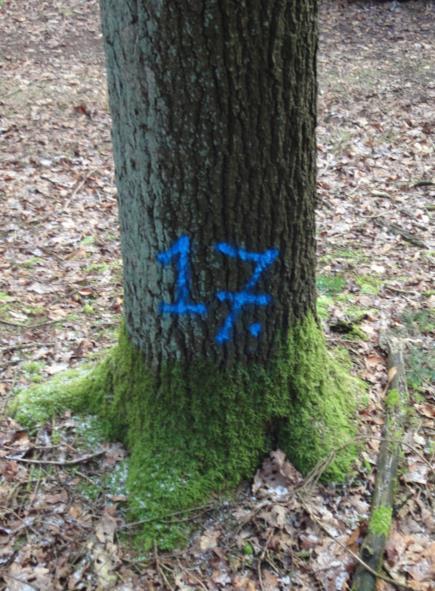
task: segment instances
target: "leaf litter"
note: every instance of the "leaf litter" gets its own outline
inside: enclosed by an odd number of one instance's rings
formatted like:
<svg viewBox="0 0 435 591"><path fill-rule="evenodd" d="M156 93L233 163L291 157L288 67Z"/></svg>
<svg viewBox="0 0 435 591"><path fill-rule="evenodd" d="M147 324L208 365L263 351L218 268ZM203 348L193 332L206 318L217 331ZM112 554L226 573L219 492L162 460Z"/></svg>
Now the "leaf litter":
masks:
<svg viewBox="0 0 435 591"><path fill-rule="evenodd" d="M301 476L278 449L265 459L251 483L244 486L232 501L191 513L200 528L186 549L170 553L155 551L143 556L126 538L125 450L90 436L92 425L67 414L31 434L5 415L0 426L0 588L12 591L71 589L142 589L279 591L290 589L349 590L358 550L367 527L376 458L383 420L382 397L387 378L379 336L387 329L401 336L406 345L412 409L391 532L385 553L384 574L416 591L430 591L435 567L430 463L433 459L433 293L430 219L435 191L433 147L435 81L433 77L435 9L432 2L344 2L325 0L321 7L321 38L319 63L318 190L319 311L329 343L346 349L368 387L366 404L360 412L363 446L359 467L346 485L332 486ZM37 382L89 358L97 358L114 340L122 306L122 284L104 67L96 0L7 0L0 6L0 103L0 188L3 220L0 247L0 398L3 409L12 390ZM388 591L396 587L380 580L377 588Z"/></svg>

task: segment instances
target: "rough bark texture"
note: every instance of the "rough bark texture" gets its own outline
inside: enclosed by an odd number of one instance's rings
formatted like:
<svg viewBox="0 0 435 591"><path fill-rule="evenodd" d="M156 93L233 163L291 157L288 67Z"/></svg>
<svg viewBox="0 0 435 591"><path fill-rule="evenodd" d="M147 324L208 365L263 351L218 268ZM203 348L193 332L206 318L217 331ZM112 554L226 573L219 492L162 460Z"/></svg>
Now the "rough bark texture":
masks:
<svg viewBox="0 0 435 591"><path fill-rule="evenodd" d="M147 362L154 365L171 360L188 361L206 356L229 364L248 360L267 361L286 337L289 327L314 307L314 237L316 0L243 1L225 0L101 0L102 18L107 57L110 104L113 118L113 140L119 201L125 284L125 311L128 333L144 353ZM231 308L229 300L219 302L218 291L241 292L253 273L254 263L217 252L215 245L221 243L258 253L274 248L280 253L262 274L252 293L265 293L272 297L267 305L244 305L226 341L215 341ZM181 235L191 239L189 301L206 305L207 313L160 313L160 304L176 302L177 256L163 265L155 257L170 248Z"/></svg>

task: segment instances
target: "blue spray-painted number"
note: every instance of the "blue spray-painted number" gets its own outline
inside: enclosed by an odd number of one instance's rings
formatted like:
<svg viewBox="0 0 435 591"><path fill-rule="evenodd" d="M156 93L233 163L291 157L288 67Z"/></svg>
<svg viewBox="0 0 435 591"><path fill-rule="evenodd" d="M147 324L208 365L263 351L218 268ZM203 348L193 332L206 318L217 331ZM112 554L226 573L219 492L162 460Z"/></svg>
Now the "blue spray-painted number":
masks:
<svg viewBox="0 0 435 591"><path fill-rule="evenodd" d="M266 306L272 302L272 296L265 294L255 294L251 293L252 289L256 286L262 274L276 259L279 253L278 249L269 249L262 253L252 252L223 243L219 243L215 245L215 250L227 256L255 264L254 272L242 291L238 292L220 291L215 295L220 302L229 301L232 307L230 312L224 322L216 337L216 343L222 344L230 339L235 322L245 306L249 305ZM261 332L262 328L259 323L254 323L250 325L249 330L252 336L258 337Z"/></svg>
<svg viewBox="0 0 435 591"><path fill-rule="evenodd" d="M189 284L189 269L190 239L186 236L181 236L168 250L157 255L157 260L163 265L169 265L173 259L178 256L177 265L176 292L176 300L173 304L162 302L159 310L163 313L170 313L179 315L194 314L205 314L208 308L203 304L195 304L191 302Z"/></svg>

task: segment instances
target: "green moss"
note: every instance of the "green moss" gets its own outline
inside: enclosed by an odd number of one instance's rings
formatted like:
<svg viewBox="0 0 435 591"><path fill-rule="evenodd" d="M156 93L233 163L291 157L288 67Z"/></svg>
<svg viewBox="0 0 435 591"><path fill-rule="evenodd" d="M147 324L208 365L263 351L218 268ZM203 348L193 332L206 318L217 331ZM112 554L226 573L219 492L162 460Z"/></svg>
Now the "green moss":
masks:
<svg viewBox="0 0 435 591"><path fill-rule="evenodd" d="M110 265L106 263L93 263L89 265L84 269L84 273L91 274L101 274L106 272L110 269Z"/></svg>
<svg viewBox="0 0 435 591"><path fill-rule="evenodd" d="M30 257L21 263L19 264L22 266L30 269L41 263L41 259L38 257L33 256L31 257Z"/></svg>
<svg viewBox="0 0 435 591"><path fill-rule="evenodd" d="M316 283L318 291L322 294L330 295L334 295L344 290L346 283L345 278L340 275L328 274L321 274L317 276Z"/></svg>
<svg viewBox="0 0 435 591"><path fill-rule="evenodd" d="M423 334L432 334L435 330L435 311L427 309L417 310L411 310L407 309L402 315L401 318L409 333L414 335Z"/></svg>
<svg viewBox="0 0 435 591"><path fill-rule="evenodd" d="M333 453L333 461L323 476L339 481L345 479L357 452L353 444L355 404L353 394L358 387L340 361L335 360L327 350L322 333L314 319L309 317L293 329L281 351L266 367L258 364L218 368L210 361L198 361L186 367L174 363L153 371L145 364L141 353L130 341L125 331L121 332L118 344L93 371L84 370L83 375L72 375L67 379L60 377L39 389L21 392L13 404L19 421L42 420L64 408L98 414L107 436L122 440L131 451L127 481L130 513L133 519L146 520L141 537L147 548L157 539L161 548L169 548L183 541L188 532L185 521L176 523L169 515L204 503L212 494L229 492L244 479L250 479L266 453L277 447L283 449L298 469L306 473L327 456Z"/></svg>
<svg viewBox="0 0 435 591"><path fill-rule="evenodd" d="M349 340L358 341L365 341L369 340L369 338L366 332L360 327L354 324L352 324L350 330L346 335L346 336Z"/></svg>
<svg viewBox="0 0 435 591"><path fill-rule="evenodd" d="M328 318L330 314L330 310L334 304L334 300L330 297L325 295L320 295L317 299L317 304L316 302L317 309L317 313L318 317L324 320Z"/></svg>
<svg viewBox="0 0 435 591"><path fill-rule="evenodd" d="M248 542L246 542L243 546L242 551L245 556L251 557L255 554L253 546Z"/></svg>
<svg viewBox="0 0 435 591"><path fill-rule="evenodd" d="M93 376L96 370L91 370L88 366L77 369L68 370L60 373L43 384L19 390L9 406L9 410L21 424L31 429L68 409L78 413L86 410L86 394Z"/></svg>
<svg viewBox="0 0 435 591"><path fill-rule="evenodd" d="M92 315L95 314L95 310L93 306L91 304L87 303L82 307L84 314L88 315Z"/></svg>
<svg viewBox="0 0 435 591"><path fill-rule="evenodd" d="M379 279L375 277L368 275L363 275L356 278L356 282L360 288L363 294L373 295L377 295L380 291L382 287L383 282Z"/></svg>
<svg viewBox="0 0 435 591"><path fill-rule="evenodd" d="M343 260L349 263L356 264L364 262L367 260L367 254L363 250L357 249L343 249L339 248L320 258L320 264L326 264L335 263Z"/></svg>
<svg viewBox="0 0 435 591"><path fill-rule="evenodd" d="M93 245L95 241L95 238L92 236L86 236L80 241L80 245L82 246L86 246Z"/></svg>
<svg viewBox="0 0 435 591"><path fill-rule="evenodd" d="M31 306L26 306L22 309L27 315L36 316L41 316L45 314L46 312L46 307L41 305L29 305Z"/></svg>
<svg viewBox="0 0 435 591"><path fill-rule="evenodd" d="M387 506L381 506L374 510L369 522L369 531L376 535L380 535L387 536L389 532L391 526L392 516L392 508Z"/></svg>
<svg viewBox="0 0 435 591"><path fill-rule="evenodd" d="M393 388L388 392L388 394L386 400L386 405L391 408L392 407L398 407L401 401L400 393L397 389Z"/></svg>
<svg viewBox="0 0 435 591"><path fill-rule="evenodd" d="M52 445L60 445L62 440L61 432L57 429L54 429L51 434L51 441Z"/></svg>

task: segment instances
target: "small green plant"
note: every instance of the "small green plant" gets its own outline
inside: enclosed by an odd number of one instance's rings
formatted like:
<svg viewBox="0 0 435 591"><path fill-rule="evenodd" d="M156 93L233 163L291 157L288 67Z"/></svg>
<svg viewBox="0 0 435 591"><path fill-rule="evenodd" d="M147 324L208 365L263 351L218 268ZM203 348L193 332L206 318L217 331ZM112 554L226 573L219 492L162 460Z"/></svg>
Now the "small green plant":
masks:
<svg viewBox="0 0 435 591"><path fill-rule="evenodd" d="M386 405L391 408L397 407L400 403L400 393L397 389L393 388L388 393L386 400Z"/></svg>
<svg viewBox="0 0 435 591"><path fill-rule="evenodd" d="M351 142L353 136L353 132L348 129L338 129L332 142L332 150L336 153L344 152L343 151Z"/></svg>
<svg viewBox="0 0 435 591"><path fill-rule="evenodd" d="M406 362L407 370L406 374L408 387L412 389L415 394L424 390L425 384L430 384L435 382L435 354L432 352L427 352L417 347L411 347L408 351L406 357Z"/></svg>
<svg viewBox="0 0 435 591"><path fill-rule="evenodd" d="M37 361L29 361L23 364L23 369L27 378L34 383L38 383L42 381L42 377L41 373L44 366L44 363Z"/></svg>
<svg viewBox="0 0 435 591"><path fill-rule="evenodd" d="M317 299L316 306L317 304L317 314L320 319L326 320L329 316L330 310L334 303L333 299L326 295L320 295Z"/></svg>
<svg viewBox="0 0 435 591"><path fill-rule="evenodd" d="M46 311L46 307L45 307L41 305L32 305L24 307L23 311L28 315L33 316L37 316L44 315Z"/></svg>
<svg viewBox="0 0 435 591"><path fill-rule="evenodd" d="M37 257L33 256L20 263L22 267L30 269L34 267L38 264L41 263L41 259Z"/></svg>
<svg viewBox="0 0 435 591"><path fill-rule="evenodd" d="M74 312L73 313L69 313L65 318L65 321L70 323L79 321L80 320L80 316L78 313Z"/></svg>
<svg viewBox="0 0 435 591"><path fill-rule="evenodd" d="M14 301L12 297L7 294L6 292L0 291L0 316L4 316L3 317L7 316L11 308L11 302L13 302Z"/></svg>
<svg viewBox="0 0 435 591"><path fill-rule="evenodd" d="M105 272L109 270L110 266L106 263L92 263L85 268L85 272L88 274L100 274Z"/></svg>
<svg viewBox="0 0 435 591"><path fill-rule="evenodd" d="M243 554L248 557L251 557L255 554L253 546L248 542L244 544L242 550Z"/></svg>
<svg viewBox="0 0 435 591"><path fill-rule="evenodd" d="M95 240L93 236L86 236L80 241L80 245L83 246L88 246L94 244Z"/></svg>
<svg viewBox="0 0 435 591"><path fill-rule="evenodd" d="M87 303L83 306L83 310L84 314L88 315L92 315L95 313L95 309L94 308L91 304Z"/></svg>
<svg viewBox="0 0 435 591"><path fill-rule="evenodd" d="M61 434L58 429L53 429L52 433L51 434L51 441L53 445L59 445L61 442Z"/></svg>
<svg viewBox="0 0 435 591"><path fill-rule="evenodd" d="M100 495L102 491L102 485L98 482L94 482L86 480L80 480L77 489L84 497L90 501L96 501Z"/></svg>

